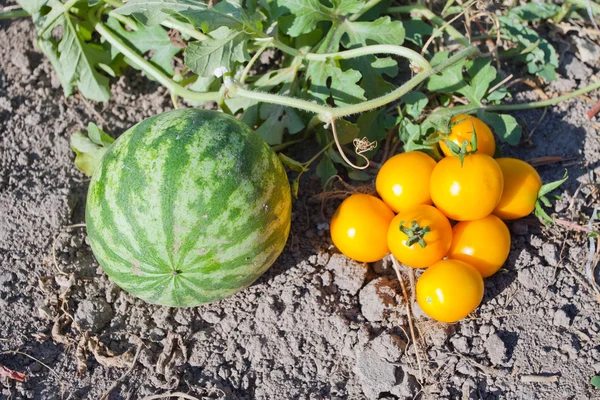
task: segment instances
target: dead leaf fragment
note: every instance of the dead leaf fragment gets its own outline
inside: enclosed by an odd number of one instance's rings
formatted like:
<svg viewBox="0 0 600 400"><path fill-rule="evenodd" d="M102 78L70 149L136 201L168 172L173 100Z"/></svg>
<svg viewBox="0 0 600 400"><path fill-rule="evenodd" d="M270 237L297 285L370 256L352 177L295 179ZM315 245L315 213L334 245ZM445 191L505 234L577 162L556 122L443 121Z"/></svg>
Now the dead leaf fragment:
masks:
<svg viewBox="0 0 600 400"><path fill-rule="evenodd" d="M0 365L0 376L4 376L9 378L20 382L24 382L25 380L25 375L22 373L15 371L12 370L2 365Z"/></svg>

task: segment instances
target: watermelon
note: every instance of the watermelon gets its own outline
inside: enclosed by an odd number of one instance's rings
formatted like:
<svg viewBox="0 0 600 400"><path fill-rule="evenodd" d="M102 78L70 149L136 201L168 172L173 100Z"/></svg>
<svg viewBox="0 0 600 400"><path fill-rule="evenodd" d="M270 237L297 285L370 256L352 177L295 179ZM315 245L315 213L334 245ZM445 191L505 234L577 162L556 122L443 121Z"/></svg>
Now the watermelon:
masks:
<svg viewBox="0 0 600 400"><path fill-rule="evenodd" d="M150 303L171 306L193 306L217 301L232 295L250 285L267 270L283 250L289 233L291 220L291 196L289 183L283 166L271 148L246 125L232 117L216 111L198 109L173 110L148 118L129 129L112 144L94 172L88 191L86 210L86 225L91 248L100 265L109 277L124 290Z"/></svg>

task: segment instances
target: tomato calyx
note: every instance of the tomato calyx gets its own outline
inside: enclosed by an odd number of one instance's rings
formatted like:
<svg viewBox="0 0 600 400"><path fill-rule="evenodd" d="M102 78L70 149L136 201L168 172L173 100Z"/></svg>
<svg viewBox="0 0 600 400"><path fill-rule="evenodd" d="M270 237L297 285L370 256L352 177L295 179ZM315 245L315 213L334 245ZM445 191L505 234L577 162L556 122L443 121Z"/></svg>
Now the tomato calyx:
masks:
<svg viewBox="0 0 600 400"><path fill-rule="evenodd" d="M461 146L452 141L448 139L444 140L444 142L449 149L452 155L458 157L462 166L464 162L464 158L469 155L477 153L478 149L477 142L477 136L475 127L473 123L471 123L472 129L473 129L472 134L470 141L463 140ZM467 150L470 144L471 149Z"/></svg>
<svg viewBox="0 0 600 400"><path fill-rule="evenodd" d="M548 197L549 192L550 192L557 188L568 179L568 175L565 169L565 173L562 179L552 182L543 185L538 192L537 196L537 200L535 204L535 208L534 213L537 218L541 222L546 226L554 223L554 219L548 215L546 211L545 211L542 206L551 207L552 205ZM559 196L556 197L560 198Z"/></svg>
<svg viewBox="0 0 600 400"><path fill-rule="evenodd" d="M430 232L430 228L428 226L422 227L419 225L417 221L413 220L410 227L404 226L405 221L401 221L399 228L401 232L407 236L406 244L409 248L416 243L418 243L424 249L427 245L423 237Z"/></svg>

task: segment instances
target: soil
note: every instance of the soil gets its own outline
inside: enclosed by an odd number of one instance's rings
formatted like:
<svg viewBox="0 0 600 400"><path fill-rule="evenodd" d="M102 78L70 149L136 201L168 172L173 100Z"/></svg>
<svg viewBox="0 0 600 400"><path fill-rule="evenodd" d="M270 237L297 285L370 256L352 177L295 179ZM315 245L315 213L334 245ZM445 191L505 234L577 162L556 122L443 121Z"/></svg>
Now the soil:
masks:
<svg viewBox="0 0 600 400"><path fill-rule="evenodd" d="M135 72L114 82L110 103L94 105L76 96L66 99L48 61L33 47L33 25L27 20L0 22L0 365L26 374L25 383L0 377L0 399L140 399L150 395L179 391L198 398L241 399L534 399L571 399L600 398L600 392L590 385L590 378L600 373L600 331L598 300L585 273L589 242L584 232L561 225L546 229L532 219L510 223L513 242L510 257L501 272L486 280L484 301L471 317L452 325L434 323L415 308L415 322L420 334L417 348L410 338L403 294L388 260L368 265L354 262L337 253L330 242L327 223L337 202L327 202L324 208L311 197L320 190L318 181L310 175L303 180L300 199L294 202L293 229L284 252L270 270L247 290L216 304L178 310L148 305L128 295L110 282L93 257L82 226L88 181L74 166L68 137L94 120L115 136L142 119L171 108L169 96L163 89ZM581 97L547 109L515 113L529 138L520 147L503 147L504 154L528 160L545 156L562 156L565 161L538 167L544 181L556 180L567 170L570 178L559 191L562 197L553 208L560 220L586 222L596 201L600 146L597 124L584 116L592 104ZM597 60L582 62L572 46L565 48L561 58L561 80L546 88L547 92L562 92L585 86L598 70ZM537 99L537 93L518 86L514 101ZM421 373L414 352L420 353ZM590 94L592 102L598 100L598 93Z"/></svg>

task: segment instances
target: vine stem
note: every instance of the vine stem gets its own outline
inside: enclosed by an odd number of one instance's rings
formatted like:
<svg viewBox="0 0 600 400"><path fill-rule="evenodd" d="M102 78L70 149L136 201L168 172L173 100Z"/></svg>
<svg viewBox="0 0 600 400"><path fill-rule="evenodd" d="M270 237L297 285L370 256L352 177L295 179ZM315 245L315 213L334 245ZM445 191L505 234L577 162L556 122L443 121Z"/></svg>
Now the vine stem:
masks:
<svg viewBox="0 0 600 400"><path fill-rule="evenodd" d="M583 88L561 96L545 100L521 104L493 105L482 106L469 104L446 109L443 115L449 117L458 114L466 113L467 114L473 113L479 110L490 111L513 111L526 110L551 106L553 106L563 101L568 100L597 89L600 89L600 80L597 81ZM436 115L440 116L441 112Z"/></svg>
<svg viewBox="0 0 600 400"><path fill-rule="evenodd" d="M200 93L189 90L181 86L168 77L161 71L128 46L96 17L92 12L89 16L94 29L107 41L146 73L168 89L172 93L178 96L189 100L206 101L219 101L219 92L212 92Z"/></svg>
<svg viewBox="0 0 600 400"><path fill-rule="evenodd" d="M446 23L443 19L426 7L422 5L416 4L417 5L389 7L387 11L389 13L400 13L411 14L423 17L433 22L439 27L443 27ZM448 25L443 29L452 37L464 46L470 46L469 40L459 31L450 25Z"/></svg>
<svg viewBox="0 0 600 400"><path fill-rule="evenodd" d="M30 16L28 12L22 9L15 9L17 10L5 11L0 12L0 20L9 19L21 18Z"/></svg>
<svg viewBox="0 0 600 400"><path fill-rule="evenodd" d="M586 9L589 7L591 8L594 14L600 14L600 4L598 4L592 1L588 0L566 0L566 3L571 4L578 8L582 9Z"/></svg>
<svg viewBox="0 0 600 400"><path fill-rule="evenodd" d="M245 67L240 78L240 84L244 84L250 70L253 64L257 61L260 56L267 48L273 44L272 39L271 41L267 41L258 49L250 60Z"/></svg>
<svg viewBox="0 0 600 400"><path fill-rule="evenodd" d="M304 55L305 59L313 61L325 61L329 59L335 60L356 58L362 56L374 54L391 54L403 57L408 59L423 70L427 70L432 68L429 62L420 54L406 47L394 45L370 45L340 52L328 53L308 53Z"/></svg>
<svg viewBox="0 0 600 400"><path fill-rule="evenodd" d="M338 150L341 156L346 163L354 169L363 170L369 167L370 160L362 154L358 153L357 154L366 160L366 165L362 166L358 166L356 165L348 159L340 144L335 123L335 119L332 119L330 122L335 143Z"/></svg>
<svg viewBox="0 0 600 400"><path fill-rule="evenodd" d="M471 46L457 53L443 62L430 69L422 71L398 88L387 94L361 103L335 108L301 99L262 92L248 90L233 82L229 88L229 94L232 96L238 96L252 99L264 102L287 106L318 114L319 118L322 122L328 122L335 119L381 107L391 102L396 100L417 86L431 76L438 73L459 61L467 57L474 55L478 53L477 47Z"/></svg>

